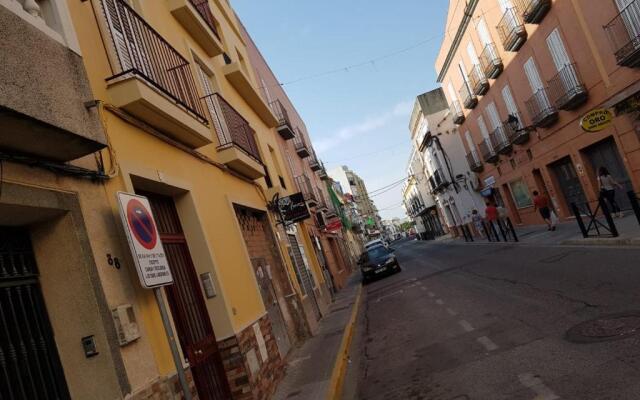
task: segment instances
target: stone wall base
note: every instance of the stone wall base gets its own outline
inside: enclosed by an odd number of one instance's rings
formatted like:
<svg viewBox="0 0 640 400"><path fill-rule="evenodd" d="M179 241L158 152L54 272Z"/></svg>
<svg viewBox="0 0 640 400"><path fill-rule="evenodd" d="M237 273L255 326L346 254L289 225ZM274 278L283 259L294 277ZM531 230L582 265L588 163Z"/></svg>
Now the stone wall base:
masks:
<svg viewBox="0 0 640 400"><path fill-rule="evenodd" d="M125 396L123 400L180 400L184 399L184 395L180 383L176 374L175 375L161 376L151 382L145 387ZM199 399L190 369L186 369L185 374L191 391L192 399L197 400Z"/></svg>
<svg viewBox="0 0 640 400"><path fill-rule="evenodd" d="M275 338L272 333L271 324L266 314L259 320L234 336L221 341L218 344L232 395L233 400L264 400L270 398L278 383L284 375L284 363L280 357Z"/></svg>

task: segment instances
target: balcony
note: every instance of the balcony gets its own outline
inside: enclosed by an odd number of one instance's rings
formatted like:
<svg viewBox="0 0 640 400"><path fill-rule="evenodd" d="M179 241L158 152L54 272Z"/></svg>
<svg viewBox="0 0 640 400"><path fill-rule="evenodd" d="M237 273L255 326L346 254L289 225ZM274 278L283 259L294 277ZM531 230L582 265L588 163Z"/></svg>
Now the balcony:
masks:
<svg viewBox="0 0 640 400"><path fill-rule="evenodd" d="M329 177L325 168L324 165L321 165L321 168L317 171L318 175L319 178L324 181L329 180Z"/></svg>
<svg viewBox="0 0 640 400"><path fill-rule="evenodd" d="M171 13L200 45L209 57L214 57L223 53L224 48L218 32L218 27L207 0L168 0L168 6Z"/></svg>
<svg viewBox="0 0 640 400"><path fill-rule="evenodd" d="M454 124L460 125L464 123L465 119L465 116L459 101L457 100L452 100L450 108L451 116L452 114Z"/></svg>
<svg viewBox="0 0 640 400"><path fill-rule="evenodd" d="M635 0L630 3L613 19L604 27L614 52L618 65L629 67L636 67L640 66L640 0Z"/></svg>
<svg viewBox="0 0 640 400"><path fill-rule="evenodd" d="M264 101L261 96L255 88L247 74L243 69L241 64L238 62L228 62L223 68L223 72L227 79L236 90L264 123L270 128L274 128L278 126L278 122L271 109Z"/></svg>
<svg viewBox="0 0 640 400"><path fill-rule="evenodd" d="M319 171L323 168L322 167L315 154L312 150L310 156L308 160L309 164L311 170L315 172Z"/></svg>
<svg viewBox="0 0 640 400"><path fill-rule="evenodd" d="M505 128L501 125L493 131L490 135L490 139L494 149L498 154L507 155L511 153L513 149L513 146L507 135Z"/></svg>
<svg viewBox="0 0 640 400"><path fill-rule="evenodd" d="M485 138L479 145L480 152L483 160L487 163L496 163L499 159L499 155L495 150L489 138Z"/></svg>
<svg viewBox="0 0 640 400"><path fill-rule="evenodd" d="M430 186L433 193L438 193L445 189L450 184L446 180L444 175L441 169L437 169L429 179Z"/></svg>
<svg viewBox="0 0 640 400"><path fill-rule="evenodd" d="M311 154L303 134L298 127L296 129L297 133L294 138L294 147L299 157L303 159L309 157Z"/></svg>
<svg viewBox="0 0 640 400"><path fill-rule="evenodd" d="M480 56L480 63L485 76L489 79L495 79L503 72L504 66L501 58L494 44L490 43L491 44L486 45L482 52Z"/></svg>
<svg viewBox="0 0 640 400"><path fill-rule="evenodd" d="M482 172L484 168L482 163L479 158L475 150L470 151L472 152L466 154L466 158L471 171L478 173Z"/></svg>
<svg viewBox="0 0 640 400"><path fill-rule="evenodd" d="M161 36L152 28L123 0L101 0L104 8L110 10L108 21L110 35L117 56L116 75L107 79L109 97L111 103L184 144L193 148L201 147L212 142L212 137L205 114L203 103L199 97L189 62L184 58Z"/></svg>
<svg viewBox="0 0 640 400"><path fill-rule="evenodd" d="M522 145L528 142L530 138L529 130L524 127L523 121L519 113L510 116L507 120L503 122L503 126L505 130L506 135L509 141L514 145Z"/></svg>
<svg viewBox="0 0 640 400"><path fill-rule="evenodd" d="M472 109L476 107L478 103L477 96L471 92L469 86L465 81L459 91L460 97L463 101L463 104L466 109Z"/></svg>
<svg viewBox="0 0 640 400"><path fill-rule="evenodd" d="M525 102L526 105L534 126L541 128L547 128L558 122L558 110L550 101L546 89L542 88L535 93L530 99Z"/></svg>
<svg viewBox="0 0 640 400"><path fill-rule="evenodd" d="M277 120L277 131L283 139L288 140L293 139L295 135L293 128L288 115L287 111L279 100L275 100L269 104L270 108L272 109L273 113Z"/></svg>
<svg viewBox="0 0 640 400"><path fill-rule="evenodd" d="M30 15L27 9L36 14L38 10L42 11L36 2L0 1L0 28L1 34L0 57L3 75L0 81L0 146L3 152L59 162L67 162L93 153L105 147L107 142L104 132L100 124L100 116L96 108L87 109L84 102L94 98L82 57L70 48L51 38L45 31L55 35L54 29L49 29L41 15Z"/></svg>
<svg viewBox="0 0 640 400"><path fill-rule="evenodd" d="M588 92L579 74L575 64L567 64L549 83L549 90L551 98L557 108L561 110L571 110L580 106L586 102L588 98Z"/></svg>
<svg viewBox="0 0 640 400"><path fill-rule="evenodd" d="M219 140L218 154L220 158L220 162L226 165L231 169L251 179L256 179L266 176L265 171L255 137L255 133L249 124L223 97L218 94L214 94L204 98L211 111L213 123Z"/></svg>
<svg viewBox="0 0 640 400"><path fill-rule="evenodd" d="M318 198L310 181L309 177L303 174L294 178L296 185L298 189L302 194L309 207L315 207L319 205Z"/></svg>
<svg viewBox="0 0 640 400"><path fill-rule="evenodd" d="M469 84L472 90L475 95L483 95L487 93L490 86L488 81L479 65L474 65L469 72Z"/></svg>
<svg viewBox="0 0 640 400"><path fill-rule="evenodd" d="M525 23L532 24L539 24L544 18L550 9L551 7L551 0L516 0L517 4L517 7L521 14Z"/></svg>
<svg viewBox="0 0 640 400"><path fill-rule="evenodd" d="M516 8L510 8L505 11L501 20L496 28L505 51L515 52L522 46L527 39L528 35L522 20Z"/></svg>

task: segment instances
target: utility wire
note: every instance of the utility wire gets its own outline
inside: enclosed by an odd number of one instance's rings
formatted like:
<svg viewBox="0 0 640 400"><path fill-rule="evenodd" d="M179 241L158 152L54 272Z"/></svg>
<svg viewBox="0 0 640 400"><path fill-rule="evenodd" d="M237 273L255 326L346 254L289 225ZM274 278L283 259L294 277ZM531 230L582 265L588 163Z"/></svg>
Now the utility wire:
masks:
<svg viewBox="0 0 640 400"><path fill-rule="evenodd" d="M315 79L339 73L350 72L350 70L370 65L375 68L376 62L381 61L412 50L416 48L420 47L437 39L443 38L452 32L457 30L457 28L444 31L443 33L429 37L414 44L368 60L321 72L305 76L285 82L281 82L276 85L271 85L261 86L260 89L264 89L266 87L286 86L309 80ZM476 19L480 19L493 10L502 6L498 5L485 10L476 17Z"/></svg>
<svg viewBox="0 0 640 400"><path fill-rule="evenodd" d="M408 179L408 176L397 181L392 182L392 183L380 188L369 192L370 195L377 192L384 190L392 186L397 186L397 185L402 183Z"/></svg>

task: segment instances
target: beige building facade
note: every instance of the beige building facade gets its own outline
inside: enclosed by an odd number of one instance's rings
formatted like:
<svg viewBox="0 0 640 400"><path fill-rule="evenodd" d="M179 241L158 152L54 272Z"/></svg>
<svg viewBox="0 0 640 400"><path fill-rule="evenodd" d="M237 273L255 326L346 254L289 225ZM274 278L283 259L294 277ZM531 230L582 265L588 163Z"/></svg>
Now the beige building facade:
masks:
<svg viewBox="0 0 640 400"><path fill-rule="evenodd" d="M616 194L623 208L628 206L626 191L639 189L640 147L635 119L638 74L635 49L640 11L638 2L622 0L598 2L583 0L474 0L467 2L452 3L447 19L446 34L436 64L436 70L466 149L469 166L481 178L480 190L485 199L506 206L516 224L542 223L532 204L534 190L547 194L561 219L572 217L572 203L581 209L596 202L599 196L597 172L603 166L625 187ZM580 125L581 120L589 111L605 109L615 115L612 124L596 132L585 132Z"/></svg>

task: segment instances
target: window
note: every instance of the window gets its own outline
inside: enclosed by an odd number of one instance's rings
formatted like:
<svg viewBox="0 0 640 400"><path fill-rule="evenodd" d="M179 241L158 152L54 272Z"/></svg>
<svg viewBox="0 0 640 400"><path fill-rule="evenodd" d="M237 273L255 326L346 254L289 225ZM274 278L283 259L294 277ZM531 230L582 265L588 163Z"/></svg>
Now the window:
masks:
<svg viewBox="0 0 640 400"><path fill-rule="evenodd" d="M533 58L531 56L524 65L524 70L533 93L535 93L544 88L544 86L539 74Z"/></svg>
<svg viewBox="0 0 640 400"><path fill-rule="evenodd" d="M529 161L532 161L533 159L533 155L531 150L527 148L526 153Z"/></svg>
<svg viewBox="0 0 640 400"><path fill-rule="evenodd" d="M486 110L488 117L489 115L489 120L493 129L495 130L499 128L501 124L498 112L496 106L494 102L492 102L487 106Z"/></svg>
<svg viewBox="0 0 640 400"><path fill-rule="evenodd" d="M521 129L523 126L523 121L522 121L516 104L511 92L509 85L505 85L505 86L502 90L502 96L508 112L508 114L514 116L518 118L519 126Z"/></svg>
<svg viewBox="0 0 640 400"><path fill-rule="evenodd" d="M570 59L560 35L558 28L557 28L547 37L546 41L557 71L561 71L565 66L571 64Z"/></svg>
<svg viewBox="0 0 640 400"><path fill-rule="evenodd" d="M515 170L517 168L516 161L512 158L508 161L510 161L510 164L513 170Z"/></svg>
<svg viewBox="0 0 640 400"><path fill-rule="evenodd" d="M473 65L479 65L480 63L479 59L476 52L472 42L469 42L467 48L467 52L470 59Z"/></svg>
<svg viewBox="0 0 640 400"><path fill-rule="evenodd" d="M533 205L532 199L530 195L528 187L522 178L509 183L510 188L512 196L517 208L520 209L529 207Z"/></svg>
<svg viewBox="0 0 640 400"><path fill-rule="evenodd" d="M484 18L481 18L478 23L476 27L477 32L480 39L482 43L485 47L490 44L492 44L492 40Z"/></svg>
<svg viewBox="0 0 640 400"><path fill-rule="evenodd" d="M477 118L477 122L479 126L479 128L483 137L483 138L488 139L489 137L489 133L486 125L484 120L482 116L480 116Z"/></svg>
<svg viewBox="0 0 640 400"><path fill-rule="evenodd" d="M77 54L80 54L80 49L66 3L66 0L49 0L13 1L9 0L9 9L23 19L28 22L53 39L66 46Z"/></svg>

